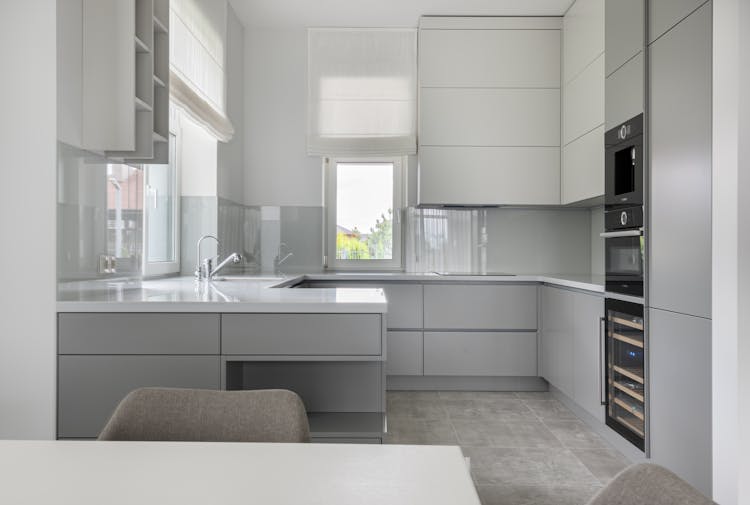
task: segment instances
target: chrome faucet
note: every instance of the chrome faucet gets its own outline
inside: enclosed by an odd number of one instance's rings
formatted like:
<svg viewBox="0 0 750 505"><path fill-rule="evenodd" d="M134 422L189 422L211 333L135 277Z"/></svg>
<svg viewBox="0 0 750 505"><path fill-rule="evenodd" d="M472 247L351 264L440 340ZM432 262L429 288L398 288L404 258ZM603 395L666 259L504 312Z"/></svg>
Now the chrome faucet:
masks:
<svg viewBox="0 0 750 505"><path fill-rule="evenodd" d="M218 272L231 262L235 264L240 262L242 258L239 254L235 253L231 254L221 262L214 268L213 263L214 258L218 258L218 256L201 260L201 245L203 240L209 238L214 240L217 244L217 248L220 247L220 242L214 235L204 235L197 241L196 264L195 276L197 280L210 280L214 279Z"/></svg>
<svg viewBox="0 0 750 505"><path fill-rule="evenodd" d="M282 253L283 249L288 249L287 243L281 242L279 245L277 254L274 260L274 275L281 275L280 266L290 258L293 257L293 252L289 252L284 256L282 258Z"/></svg>

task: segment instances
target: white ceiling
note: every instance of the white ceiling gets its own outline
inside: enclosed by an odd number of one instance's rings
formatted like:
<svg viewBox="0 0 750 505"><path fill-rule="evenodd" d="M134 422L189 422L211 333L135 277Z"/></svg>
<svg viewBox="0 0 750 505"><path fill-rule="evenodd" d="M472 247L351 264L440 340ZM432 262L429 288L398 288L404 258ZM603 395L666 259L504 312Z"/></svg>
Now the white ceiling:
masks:
<svg viewBox="0 0 750 505"><path fill-rule="evenodd" d="M246 27L276 27L280 28L307 27L417 27L419 16L426 15L475 15L479 16L500 15L562 15L574 0L229 0L232 6L242 22Z"/></svg>

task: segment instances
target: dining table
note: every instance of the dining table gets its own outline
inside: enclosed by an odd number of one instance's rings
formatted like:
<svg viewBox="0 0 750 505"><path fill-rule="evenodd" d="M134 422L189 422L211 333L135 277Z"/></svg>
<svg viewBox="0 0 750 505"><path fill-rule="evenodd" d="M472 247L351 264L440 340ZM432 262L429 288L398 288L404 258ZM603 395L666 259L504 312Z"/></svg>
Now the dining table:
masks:
<svg viewBox="0 0 750 505"><path fill-rule="evenodd" d="M116 442L63 440L15 441L0 441L0 503L11 505L139 505L143 504L218 505L314 505L480 505L467 462L458 446L329 444L185 442Z"/></svg>

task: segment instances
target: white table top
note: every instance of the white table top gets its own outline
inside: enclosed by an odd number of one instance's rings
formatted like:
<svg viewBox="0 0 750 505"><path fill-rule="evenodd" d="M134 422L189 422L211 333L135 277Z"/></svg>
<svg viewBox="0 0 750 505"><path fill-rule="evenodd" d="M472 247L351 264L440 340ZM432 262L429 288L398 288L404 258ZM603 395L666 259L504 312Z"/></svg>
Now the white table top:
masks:
<svg viewBox="0 0 750 505"><path fill-rule="evenodd" d="M0 503L46 505L140 505L145 504L216 505L299 505L303 504L338 505L479 505L479 499L459 447L378 445L199 443L153 442L9 441L0 441Z"/></svg>

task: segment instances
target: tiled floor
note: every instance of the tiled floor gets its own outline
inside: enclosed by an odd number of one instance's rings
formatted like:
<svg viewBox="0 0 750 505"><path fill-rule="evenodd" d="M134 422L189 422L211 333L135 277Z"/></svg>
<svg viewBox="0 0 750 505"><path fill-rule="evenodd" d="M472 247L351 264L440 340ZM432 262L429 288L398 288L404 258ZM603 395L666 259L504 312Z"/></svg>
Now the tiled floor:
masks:
<svg viewBox="0 0 750 505"><path fill-rule="evenodd" d="M582 505L615 474L627 465L626 460L549 393L451 392L388 392L388 442L395 444L419 444L460 445L465 455L470 457L472 474L484 505Z"/></svg>

